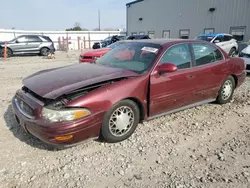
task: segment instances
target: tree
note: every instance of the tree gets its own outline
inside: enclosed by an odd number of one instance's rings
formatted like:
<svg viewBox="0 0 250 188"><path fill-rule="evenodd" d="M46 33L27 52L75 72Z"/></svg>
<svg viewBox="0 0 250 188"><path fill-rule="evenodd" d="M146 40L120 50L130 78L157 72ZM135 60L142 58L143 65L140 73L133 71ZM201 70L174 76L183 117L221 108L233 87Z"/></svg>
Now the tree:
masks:
<svg viewBox="0 0 250 188"><path fill-rule="evenodd" d="M72 28L66 29L66 31L88 31L88 29L85 29L81 28L80 23L79 22L75 22L74 27Z"/></svg>

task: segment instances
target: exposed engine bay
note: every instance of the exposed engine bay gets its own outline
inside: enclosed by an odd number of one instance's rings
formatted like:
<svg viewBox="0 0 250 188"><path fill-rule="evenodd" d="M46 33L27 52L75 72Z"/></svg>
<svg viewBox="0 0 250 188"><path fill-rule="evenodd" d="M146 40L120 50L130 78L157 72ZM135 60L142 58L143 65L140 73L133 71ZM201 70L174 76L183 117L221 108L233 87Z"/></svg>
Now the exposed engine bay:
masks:
<svg viewBox="0 0 250 188"><path fill-rule="evenodd" d="M118 78L120 79L116 79L103 82L91 85L86 87L80 88L69 93L61 95L61 96L54 100L50 99L47 99L40 96L35 93L28 88L24 86L23 86L22 90L30 94L34 97L43 102L45 107L50 109L57 110L63 108L66 104L77 99L78 98L83 96L94 90L105 86L113 83L121 81L126 79L128 78Z"/></svg>

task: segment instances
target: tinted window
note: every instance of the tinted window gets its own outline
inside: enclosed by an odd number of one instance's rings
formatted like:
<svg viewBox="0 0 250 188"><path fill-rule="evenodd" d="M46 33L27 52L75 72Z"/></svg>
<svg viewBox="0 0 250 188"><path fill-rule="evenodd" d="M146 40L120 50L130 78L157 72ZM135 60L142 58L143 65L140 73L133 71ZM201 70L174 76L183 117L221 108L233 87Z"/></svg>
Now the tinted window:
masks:
<svg viewBox="0 0 250 188"><path fill-rule="evenodd" d="M42 40L37 36L28 36L28 42L42 42Z"/></svg>
<svg viewBox="0 0 250 188"><path fill-rule="evenodd" d="M179 69L181 69L190 68L191 64L191 57L189 48L188 44L179 44L181 45L176 45L168 49L162 58L160 62L161 63L171 63L175 64L178 68Z"/></svg>
<svg viewBox="0 0 250 188"><path fill-rule="evenodd" d="M223 59L223 56L220 51L216 48L210 45L204 44L192 44L193 49L196 62L196 66L199 66L215 62Z"/></svg>
<svg viewBox="0 0 250 188"><path fill-rule="evenodd" d="M231 36L225 35L224 37L224 41L229 41L234 38Z"/></svg>
<svg viewBox="0 0 250 188"><path fill-rule="evenodd" d="M45 36L42 36L43 38L49 42L53 42L52 41L49 37Z"/></svg>

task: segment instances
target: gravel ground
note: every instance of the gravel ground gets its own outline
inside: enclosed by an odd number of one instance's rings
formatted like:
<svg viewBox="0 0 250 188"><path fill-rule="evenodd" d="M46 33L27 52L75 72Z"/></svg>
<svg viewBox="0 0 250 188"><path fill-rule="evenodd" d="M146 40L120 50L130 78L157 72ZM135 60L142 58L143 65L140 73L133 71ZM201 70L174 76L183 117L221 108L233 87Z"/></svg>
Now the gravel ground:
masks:
<svg viewBox="0 0 250 188"><path fill-rule="evenodd" d="M33 187L78 187L103 188L108 187L117 188L121 187L144 188L161 187L174 188L221 188L250 188L250 129L249 125L250 105L250 78L248 78L243 86L236 91L233 102L225 105L208 104L156 119L139 125L137 130L131 138L118 144L110 144L92 141L65 150L57 151L48 150L47 146L35 138L26 134L16 123L11 110L11 99L17 89L21 88L21 79L26 76L39 70L71 64L77 62L78 53L58 53L56 60L47 60L37 56L29 57L14 57L5 62L0 60L0 85L1 89L0 106L0 187L22 187L26 188Z"/></svg>

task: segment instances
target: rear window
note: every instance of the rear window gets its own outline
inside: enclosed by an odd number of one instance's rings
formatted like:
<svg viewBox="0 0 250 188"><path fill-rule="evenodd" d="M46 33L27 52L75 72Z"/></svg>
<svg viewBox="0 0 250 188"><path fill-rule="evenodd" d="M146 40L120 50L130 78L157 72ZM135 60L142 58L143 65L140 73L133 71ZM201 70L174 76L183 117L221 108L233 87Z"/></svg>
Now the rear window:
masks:
<svg viewBox="0 0 250 188"><path fill-rule="evenodd" d="M50 38L46 36L42 36L43 38L49 42L53 42Z"/></svg>

